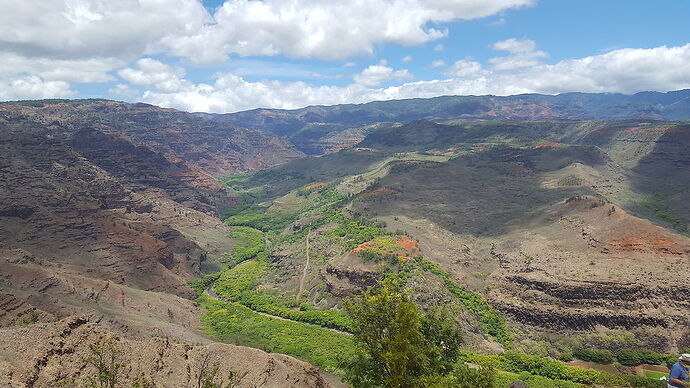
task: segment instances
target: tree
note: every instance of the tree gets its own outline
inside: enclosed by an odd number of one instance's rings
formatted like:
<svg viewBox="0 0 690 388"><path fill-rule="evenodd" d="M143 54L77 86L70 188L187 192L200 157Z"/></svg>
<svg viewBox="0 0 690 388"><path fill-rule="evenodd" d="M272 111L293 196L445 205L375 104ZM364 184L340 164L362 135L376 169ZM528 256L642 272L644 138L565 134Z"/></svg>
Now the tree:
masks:
<svg viewBox="0 0 690 388"><path fill-rule="evenodd" d="M371 288L359 296L353 296L345 301L344 306L352 320L355 333L356 352L352 359L344 361L345 379L355 387L388 387L403 388L419 386L426 380L445 375L452 371L457 359L462 338L460 330L447 312L442 310L434 310L424 314L398 281L386 280L377 288Z"/></svg>
<svg viewBox="0 0 690 388"><path fill-rule="evenodd" d="M126 367L126 364L119 361L120 353L113 339L103 339L95 343L89 345L91 355L83 360L95 368L97 372L95 376L88 378L87 385L94 388L116 388L119 384L122 370Z"/></svg>
<svg viewBox="0 0 690 388"><path fill-rule="evenodd" d="M491 367L481 366L477 368L472 368L464 363L457 363L452 371L447 376L430 376L421 378L418 382L419 388L446 388L450 387L457 388L493 388L495 384L495 372Z"/></svg>
<svg viewBox="0 0 690 388"><path fill-rule="evenodd" d="M197 371L196 375L197 383L197 388L236 388L248 374L248 371L243 372L229 371L228 374L227 381L219 375L220 365L216 362L212 362L210 353L205 353L199 361L197 365Z"/></svg>

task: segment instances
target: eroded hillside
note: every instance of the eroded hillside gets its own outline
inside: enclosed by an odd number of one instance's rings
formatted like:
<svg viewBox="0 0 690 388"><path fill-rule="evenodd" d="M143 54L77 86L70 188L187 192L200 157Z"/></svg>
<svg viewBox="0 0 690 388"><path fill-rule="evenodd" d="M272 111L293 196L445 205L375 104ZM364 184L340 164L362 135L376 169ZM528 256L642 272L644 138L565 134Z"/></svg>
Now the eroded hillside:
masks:
<svg viewBox="0 0 690 388"><path fill-rule="evenodd" d="M50 101L0 104L0 175L3 183L0 187L0 291L3 307L0 317L1 325L12 325L25 320L32 314L39 320L51 320L54 314L101 313L117 327L151 333L157 325L140 323L140 310L125 302L140 290L160 293L160 298L187 298L170 304L188 312L194 309L190 300L194 294L185 282L199 275L202 268L217 266L216 259L234 245L218 217L218 213L237 203L237 199L217 182L216 176L256 169L299 157L301 153L282 140L244 129L214 124L189 114L142 104L134 105L102 100ZM168 320L164 309L155 318Z"/></svg>
<svg viewBox="0 0 690 388"><path fill-rule="evenodd" d="M327 156L299 160L275 168L230 179L227 184L248 200L229 215L228 224L256 227L272 239L270 258L253 276L259 285L249 293L269 293L320 309L339 308L341 298L376 283L379 278L402 276L424 306L446 305L458 308L458 318L471 328L471 345L489 352L507 344L527 350L550 343L553 357L570 341L596 341L624 330L632 335L623 346L674 352L690 345L685 312L689 301L678 293L690 286L683 269L690 256L687 209L686 151L690 135L688 124L660 122L598 122L546 121L531 122L415 122L378 128L355 147ZM494 308L508 320L506 329L494 318Z"/></svg>

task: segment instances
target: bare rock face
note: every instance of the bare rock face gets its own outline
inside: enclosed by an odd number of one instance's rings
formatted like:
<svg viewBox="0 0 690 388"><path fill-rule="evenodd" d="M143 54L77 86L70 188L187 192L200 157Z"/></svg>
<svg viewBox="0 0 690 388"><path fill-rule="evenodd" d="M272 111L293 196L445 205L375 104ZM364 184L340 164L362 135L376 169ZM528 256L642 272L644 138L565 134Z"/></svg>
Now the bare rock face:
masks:
<svg viewBox="0 0 690 388"><path fill-rule="evenodd" d="M83 317L70 317L56 323L34 325L29 328L0 330L0 386L34 388L60 386L79 387L96 374L96 369L85 361L94 354L89 346L111 340L117 350L117 361L125 364L119 375L122 386L130 386L137 379L145 379L157 387L197 387L197 380L204 363L209 367L218 366L218 378L227 376L230 371L246 374L238 387L314 387L325 388L330 386L320 375L318 370L309 364L284 355L269 354L257 349L225 344L214 344L203 346L194 346L176 343L164 338L136 340L122 338Z"/></svg>

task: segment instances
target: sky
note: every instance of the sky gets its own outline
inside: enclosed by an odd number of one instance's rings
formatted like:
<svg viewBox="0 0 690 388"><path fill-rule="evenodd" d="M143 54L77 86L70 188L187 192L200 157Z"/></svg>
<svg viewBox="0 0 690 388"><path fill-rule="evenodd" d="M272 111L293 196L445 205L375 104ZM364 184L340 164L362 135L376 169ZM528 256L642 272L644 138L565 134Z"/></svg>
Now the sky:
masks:
<svg viewBox="0 0 690 388"><path fill-rule="evenodd" d="M224 113L259 108L284 108L446 95L508 95L526 93L602 92L630 94L646 90L666 91L690 88L690 0L236 0L0 0L0 100L59 98L98 98L147 103L189 111Z"/></svg>

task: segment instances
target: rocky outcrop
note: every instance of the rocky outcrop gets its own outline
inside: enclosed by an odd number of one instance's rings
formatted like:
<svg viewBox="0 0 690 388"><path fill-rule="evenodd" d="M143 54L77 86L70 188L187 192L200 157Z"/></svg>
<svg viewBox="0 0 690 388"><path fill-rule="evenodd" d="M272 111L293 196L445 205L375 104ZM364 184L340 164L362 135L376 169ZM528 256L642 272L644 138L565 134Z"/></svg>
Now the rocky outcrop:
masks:
<svg viewBox="0 0 690 388"><path fill-rule="evenodd" d="M326 273L323 277L326 286L326 290L333 295L339 297L343 297L360 292L368 287L375 286L381 278L381 274L377 272L372 272L355 268L339 267L329 265L326 269Z"/></svg>
<svg viewBox="0 0 690 388"><path fill-rule="evenodd" d="M245 375L238 387L310 387L326 388L330 386L319 373L318 369L309 364L284 355L269 354L257 349L225 344L216 344L197 346L175 343L166 338L156 338L137 340L123 338L84 317L70 317L56 323L46 324L36 324L26 328L0 330L0 386L35 388L59 386L80 386L97 373L95 368L87 363L86 359L94 355L90 347L110 340L117 352L116 361L124 364L118 377L123 386L130 386L136 379L149 381L156 387L196 387L197 380L205 365L208 372L217 364L219 378L226 378L231 371Z"/></svg>
<svg viewBox="0 0 690 388"><path fill-rule="evenodd" d="M672 317L635 310L622 309L618 310L581 306L565 306L542 304L535 301L526 302L506 302L499 299L492 299L491 303L498 310L520 323L538 327L549 331L562 333L566 330L588 331L600 326L612 329L630 329L645 326L667 328L671 325Z"/></svg>

